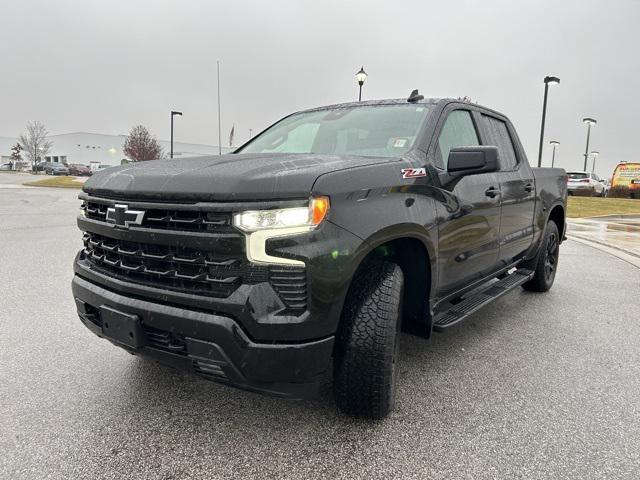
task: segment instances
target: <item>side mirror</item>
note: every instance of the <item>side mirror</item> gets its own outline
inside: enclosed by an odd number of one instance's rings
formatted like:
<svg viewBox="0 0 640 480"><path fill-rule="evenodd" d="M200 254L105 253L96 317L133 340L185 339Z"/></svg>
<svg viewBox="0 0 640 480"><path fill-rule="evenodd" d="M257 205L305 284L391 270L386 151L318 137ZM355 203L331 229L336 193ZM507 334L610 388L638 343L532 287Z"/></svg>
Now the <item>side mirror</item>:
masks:
<svg viewBox="0 0 640 480"><path fill-rule="evenodd" d="M471 147L458 147L450 149L447 166L448 173L457 176L477 174L497 171L499 163L499 156L497 146L473 146Z"/></svg>

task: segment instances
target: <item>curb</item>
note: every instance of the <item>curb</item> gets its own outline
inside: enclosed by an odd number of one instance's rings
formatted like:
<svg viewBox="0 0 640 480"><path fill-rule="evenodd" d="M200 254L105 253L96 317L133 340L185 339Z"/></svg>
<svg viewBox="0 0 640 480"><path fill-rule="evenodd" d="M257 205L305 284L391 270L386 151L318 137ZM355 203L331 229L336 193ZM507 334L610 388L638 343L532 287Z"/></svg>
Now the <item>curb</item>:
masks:
<svg viewBox="0 0 640 480"><path fill-rule="evenodd" d="M580 217L567 217L567 221L575 221L595 219L620 218L624 219L629 218L640 218L640 214L636 213L629 213L625 214L612 214L600 215Z"/></svg>
<svg viewBox="0 0 640 480"><path fill-rule="evenodd" d="M591 247L609 254L622 260L640 269L640 256L633 252L617 247L612 246L603 242L595 241L571 234L566 234L568 239Z"/></svg>

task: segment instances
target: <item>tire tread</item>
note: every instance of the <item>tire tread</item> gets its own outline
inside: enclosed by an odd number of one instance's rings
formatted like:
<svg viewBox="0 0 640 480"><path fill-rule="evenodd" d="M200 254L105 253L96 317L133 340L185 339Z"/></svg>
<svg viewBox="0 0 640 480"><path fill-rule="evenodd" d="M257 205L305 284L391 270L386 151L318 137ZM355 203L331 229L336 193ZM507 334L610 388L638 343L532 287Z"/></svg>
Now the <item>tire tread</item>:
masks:
<svg viewBox="0 0 640 480"><path fill-rule="evenodd" d="M389 261L372 260L363 265L359 271L346 300L337 340L334 385L336 403L343 412L353 415L371 418L381 418L387 415L393 406L393 358L398 326L403 288L403 274L399 266Z"/></svg>

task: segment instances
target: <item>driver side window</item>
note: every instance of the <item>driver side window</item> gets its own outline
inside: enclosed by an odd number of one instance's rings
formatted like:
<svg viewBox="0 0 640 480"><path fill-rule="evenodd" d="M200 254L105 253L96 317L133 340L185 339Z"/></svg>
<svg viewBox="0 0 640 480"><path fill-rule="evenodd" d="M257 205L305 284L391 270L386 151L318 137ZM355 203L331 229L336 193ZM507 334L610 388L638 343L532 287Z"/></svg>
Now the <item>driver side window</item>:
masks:
<svg viewBox="0 0 640 480"><path fill-rule="evenodd" d="M465 110L455 110L449 113L440 133L438 139L438 149L440 157L440 164L446 171L449 153L451 149L456 147L479 146L479 141L478 136L469 111Z"/></svg>

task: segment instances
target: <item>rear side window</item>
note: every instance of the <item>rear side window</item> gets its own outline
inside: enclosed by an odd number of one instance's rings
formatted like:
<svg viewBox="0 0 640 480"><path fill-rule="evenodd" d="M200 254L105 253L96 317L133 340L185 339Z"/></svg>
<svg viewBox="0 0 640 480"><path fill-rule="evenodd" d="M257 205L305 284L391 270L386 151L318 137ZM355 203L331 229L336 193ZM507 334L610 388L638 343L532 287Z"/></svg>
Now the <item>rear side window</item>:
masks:
<svg viewBox="0 0 640 480"><path fill-rule="evenodd" d="M440 154L440 165L446 169L450 150L457 147L478 146L479 142L478 136L469 111L463 110L455 110L449 113L438 138L438 143Z"/></svg>
<svg viewBox="0 0 640 480"><path fill-rule="evenodd" d="M506 123L501 120L486 115L482 115L482 119L488 135L488 145L494 145L498 148L501 166L502 170L514 170L517 164L517 158L513 144Z"/></svg>

